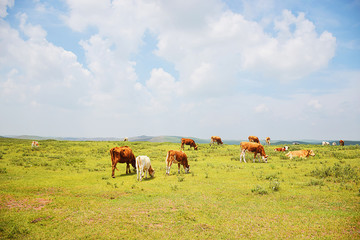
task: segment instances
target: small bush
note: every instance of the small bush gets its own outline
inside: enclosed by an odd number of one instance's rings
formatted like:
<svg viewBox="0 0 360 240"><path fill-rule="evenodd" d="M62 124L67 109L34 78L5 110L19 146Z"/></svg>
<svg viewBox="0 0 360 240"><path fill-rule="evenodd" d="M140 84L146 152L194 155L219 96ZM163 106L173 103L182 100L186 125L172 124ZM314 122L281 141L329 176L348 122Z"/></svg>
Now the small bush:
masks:
<svg viewBox="0 0 360 240"><path fill-rule="evenodd" d="M343 167L339 164L335 163L333 167L325 166L324 165L321 169L317 168L314 170L310 172L310 176L321 178L327 178L332 177L336 179L340 179L344 181L347 180L358 180L359 177L355 169L353 168L349 165L347 165Z"/></svg>
<svg viewBox="0 0 360 240"><path fill-rule="evenodd" d="M265 195L268 194L267 190L265 190L262 186L258 185L256 185L252 190L251 188L251 192L261 195Z"/></svg>
<svg viewBox="0 0 360 240"><path fill-rule="evenodd" d="M6 168L0 168L0 174L4 174L8 172L7 171Z"/></svg>
<svg viewBox="0 0 360 240"><path fill-rule="evenodd" d="M270 187L272 191L279 191L280 187L280 182L276 181L271 181L270 183Z"/></svg>

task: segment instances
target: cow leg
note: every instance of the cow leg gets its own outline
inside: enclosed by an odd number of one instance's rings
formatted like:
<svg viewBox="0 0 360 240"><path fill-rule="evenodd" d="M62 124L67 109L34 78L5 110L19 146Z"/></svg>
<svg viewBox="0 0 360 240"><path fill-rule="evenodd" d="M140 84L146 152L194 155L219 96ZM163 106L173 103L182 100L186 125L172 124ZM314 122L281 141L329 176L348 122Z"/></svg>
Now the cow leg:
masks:
<svg viewBox="0 0 360 240"><path fill-rule="evenodd" d="M112 178L115 178L115 173L116 163L112 165Z"/></svg>
<svg viewBox="0 0 360 240"><path fill-rule="evenodd" d="M242 157L244 161L246 164L245 154L246 150L245 149L243 150L242 151L240 155L240 163L241 161Z"/></svg>
<svg viewBox="0 0 360 240"><path fill-rule="evenodd" d="M128 164L127 162L126 170L126 174L131 173L130 168L129 162Z"/></svg>
<svg viewBox="0 0 360 240"><path fill-rule="evenodd" d="M180 163L178 163L178 172L180 175Z"/></svg>
<svg viewBox="0 0 360 240"><path fill-rule="evenodd" d="M253 163L255 163L255 161L257 153L255 151L254 156Z"/></svg>
<svg viewBox="0 0 360 240"><path fill-rule="evenodd" d="M169 175L170 174L170 170L172 162L171 162L167 164L166 170L166 174Z"/></svg>

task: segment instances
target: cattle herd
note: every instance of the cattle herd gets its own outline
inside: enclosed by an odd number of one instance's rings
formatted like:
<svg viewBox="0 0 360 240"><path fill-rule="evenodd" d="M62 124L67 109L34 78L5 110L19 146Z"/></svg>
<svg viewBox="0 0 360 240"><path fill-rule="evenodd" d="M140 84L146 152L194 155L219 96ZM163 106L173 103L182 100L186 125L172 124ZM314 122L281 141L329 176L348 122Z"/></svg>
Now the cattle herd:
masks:
<svg viewBox="0 0 360 240"><path fill-rule="evenodd" d="M150 158L146 156L139 156L135 158L131 148L126 146L110 148L110 153L112 165L112 177L115 178L115 171L117 163L126 163L126 174L131 173L130 164L136 169L137 175L137 180L142 180L144 176L147 178L147 172L152 177L154 177L155 172L151 165ZM169 175L171 166L173 163L178 164L178 173L180 173L180 166L182 165L186 173L189 173L190 167L188 163L187 155L184 151L184 145L188 145L195 150L198 150L198 146L193 139L183 138L182 137L180 151L174 150L168 150L165 162L166 164L166 174ZM262 159L266 164L268 157L265 152L264 148L261 144L258 137L254 136L249 136L248 138L249 142L241 142L240 145L241 150L240 163L242 159L246 163L245 155L246 151L254 153L253 163L255 161L256 157L259 153L259 163ZM312 149L306 150L290 151L285 155L291 159L294 157L305 158L312 156L316 156ZM210 145L217 143L218 146L224 144L219 136L212 136L211 138ZM283 152L288 151L288 146L277 148L273 150L275 151ZM39 143L36 141L32 141L32 148L39 147ZM270 146L270 136L265 139L266 144ZM344 147L344 141L340 140L339 145ZM331 144L328 142L322 142L323 146ZM123 140L128 142L128 137ZM334 141L332 145L337 145Z"/></svg>

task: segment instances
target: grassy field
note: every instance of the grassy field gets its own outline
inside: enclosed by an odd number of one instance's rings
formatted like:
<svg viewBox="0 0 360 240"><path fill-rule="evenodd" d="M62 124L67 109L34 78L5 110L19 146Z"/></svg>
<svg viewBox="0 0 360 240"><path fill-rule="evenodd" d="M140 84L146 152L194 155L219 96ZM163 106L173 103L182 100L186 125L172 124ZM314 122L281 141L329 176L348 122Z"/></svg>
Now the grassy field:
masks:
<svg viewBox="0 0 360 240"><path fill-rule="evenodd" d="M248 163L239 163L239 145L209 146L209 144L200 144L198 152L184 148L190 163L190 174L177 173L177 166L173 164L170 176L165 175L165 159L167 151L171 149L180 149L180 144L140 142L128 142L135 155L146 155L150 157L156 176L137 183L136 173L125 175L125 164L119 164L115 179L111 178L111 163L109 149L115 146L123 146L124 142L95 142L41 141L38 149L31 149L31 140L0 139L0 239L138 239L142 238L155 239L360 239L360 146L322 146L306 145L290 146L290 150L313 149L317 155L308 159L287 159L284 153L273 152L273 148L280 146L265 146L265 151L269 156L268 163L252 163L253 154L247 154Z"/></svg>

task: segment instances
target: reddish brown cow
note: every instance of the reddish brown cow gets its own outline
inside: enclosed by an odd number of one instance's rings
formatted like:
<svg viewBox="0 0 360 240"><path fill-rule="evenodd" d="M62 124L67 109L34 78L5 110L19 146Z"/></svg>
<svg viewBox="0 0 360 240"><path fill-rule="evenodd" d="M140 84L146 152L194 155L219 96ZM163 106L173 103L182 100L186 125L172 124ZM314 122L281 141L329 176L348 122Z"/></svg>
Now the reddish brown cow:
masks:
<svg viewBox="0 0 360 240"><path fill-rule="evenodd" d="M212 136L211 139L210 145L214 144L216 142L219 146L219 144L223 144L222 140L221 139L219 136Z"/></svg>
<svg viewBox="0 0 360 240"><path fill-rule="evenodd" d="M198 148L194 140L190 139L182 138L181 141L181 149L184 150L184 144L186 145L190 145L190 149L192 147L195 149L193 150L198 150Z"/></svg>
<svg viewBox="0 0 360 240"><path fill-rule="evenodd" d="M168 175L170 174L170 170L172 163L178 163L178 173L180 173L180 165L183 165L185 172L186 173L190 172L189 171L189 167L187 157L185 153L181 151L171 150L169 150L167 154L166 161L166 174Z"/></svg>
<svg viewBox="0 0 360 240"><path fill-rule="evenodd" d="M274 151L278 151L282 152L283 151L287 151L288 150L288 146L284 146L286 147L279 148L275 148Z"/></svg>
<svg viewBox="0 0 360 240"><path fill-rule="evenodd" d="M270 145L270 137L266 137L265 142L266 140L267 145Z"/></svg>
<svg viewBox="0 0 360 240"><path fill-rule="evenodd" d="M249 142L253 142L261 144L260 143L259 138L255 136L249 136L248 138Z"/></svg>
<svg viewBox="0 0 360 240"><path fill-rule="evenodd" d="M344 141L342 140L340 140L339 143L340 146L344 146Z"/></svg>
<svg viewBox="0 0 360 240"><path fill-rule="evenodd" d="M126 174L131 173L130 168L130 163L135 169L136 167L135 163L136 163L135 157L130 147L126 146L122 146L124 147L115 147L111 149L110 150L111 159L112 163L112 177L115 178L115 173L114 175L115 169L118 170L116 167L117 163L125 163L127 164L126 169Z"/></svg>
<svg viewBox="0 0 360 240"><path fill-rule="evenodd" d="M242 152L241 151L240 159L240 163L242 158L246 164L245 155L245 151L254 152L254 157L253 162L255 162L256 155L259 153L264 161L265 162L267 162L267 157L268 157L265 153L264 148L261 144L252 142L241 142L240 144ZM260 158L259 161L260 163Z"/></svg>

